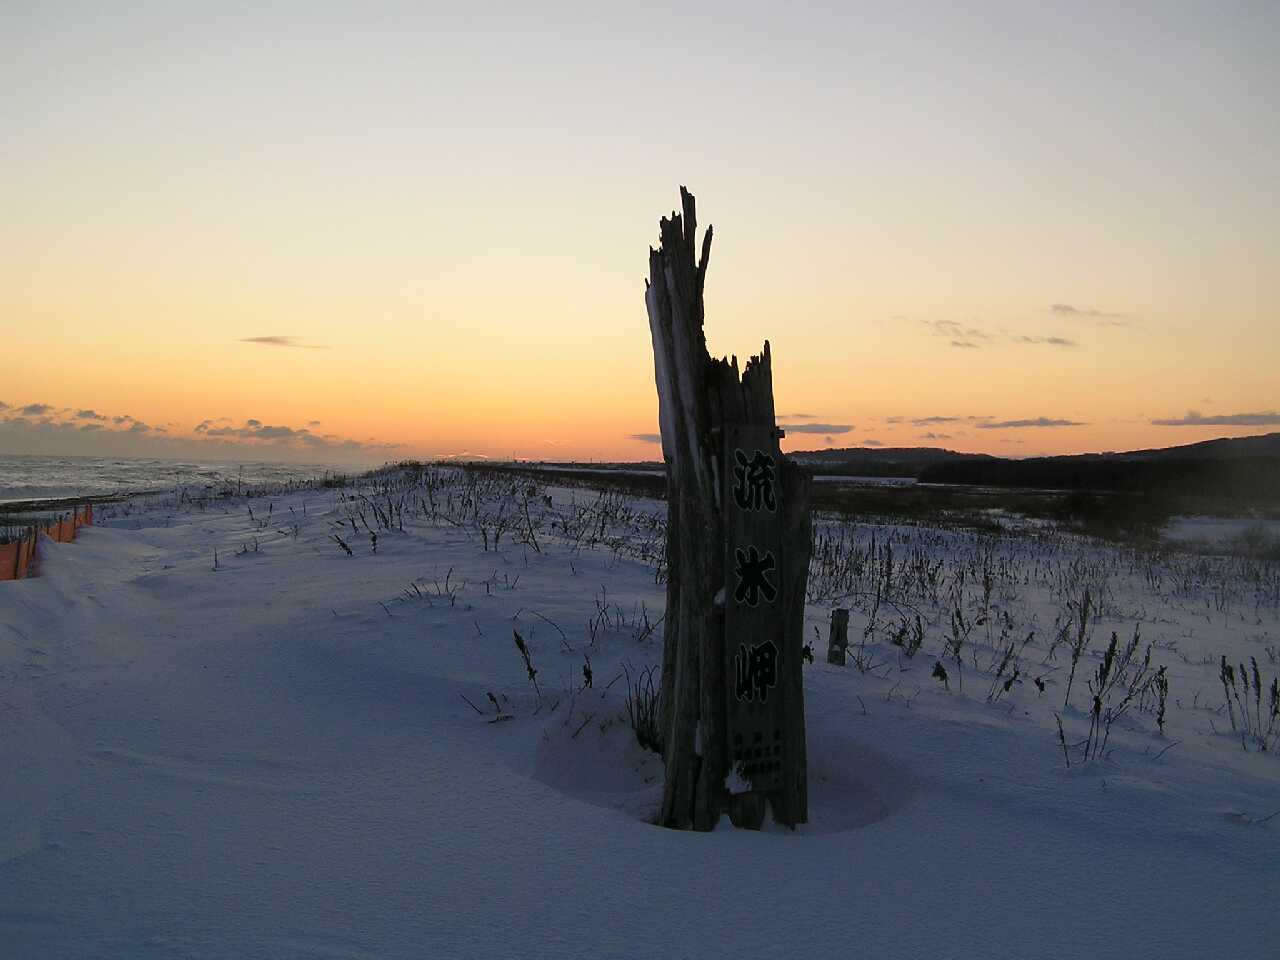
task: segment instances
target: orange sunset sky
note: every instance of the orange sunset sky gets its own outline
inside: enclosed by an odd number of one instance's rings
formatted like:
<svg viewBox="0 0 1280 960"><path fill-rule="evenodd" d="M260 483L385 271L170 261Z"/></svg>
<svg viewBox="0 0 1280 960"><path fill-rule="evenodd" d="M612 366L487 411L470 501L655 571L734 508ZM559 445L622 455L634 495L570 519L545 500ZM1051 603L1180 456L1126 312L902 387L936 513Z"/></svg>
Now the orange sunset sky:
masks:
<svg viewBox="0 0 1280 960"><path fill-rule="evenodd" d="M643 300L648 246L686 183L716 232L707 290L709 348L745 357L770 338L787 447L930 445L1018 456L1157 446L1280 430L1280 4L1038 4L101 4L8 2L0 5L0 343L0 452L277 459L346 464L466 452L494 457L640 459L658 457L652 352Z"/></svg>

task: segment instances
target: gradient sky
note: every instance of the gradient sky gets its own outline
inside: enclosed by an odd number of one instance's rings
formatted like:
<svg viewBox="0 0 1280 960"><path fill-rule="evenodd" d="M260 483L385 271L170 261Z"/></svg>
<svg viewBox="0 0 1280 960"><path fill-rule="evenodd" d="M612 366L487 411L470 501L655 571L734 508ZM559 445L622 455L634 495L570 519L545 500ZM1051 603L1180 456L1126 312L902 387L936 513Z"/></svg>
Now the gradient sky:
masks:
<svg viewBox="0 0 1280 960"><path fill-rule="evenodd" d="M687 183L716 232L706 298L710 349L743 357L772 340L778 410L789 415L787 447L937 445L1020 456L1166 445L1280 430L1280 4L655 4L0 3L0 451L369 460L467 451L498 457L641 459L658 456L652 351L642 297L648 246Z"/></svg>

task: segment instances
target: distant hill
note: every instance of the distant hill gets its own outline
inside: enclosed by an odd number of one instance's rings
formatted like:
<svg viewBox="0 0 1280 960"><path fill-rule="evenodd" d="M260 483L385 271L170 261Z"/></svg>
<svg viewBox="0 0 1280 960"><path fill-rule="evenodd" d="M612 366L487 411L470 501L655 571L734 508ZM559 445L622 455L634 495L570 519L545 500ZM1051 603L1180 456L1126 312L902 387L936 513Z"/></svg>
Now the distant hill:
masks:
<svg viewBox="0 0 1280 960"><path fill-rule="evenodd" d="M1280 457L1280 431L1263 435L1237 438L1220 438L1197 443L1166 448L1149 449L1102 455L1110 458L1130 460L1222 460L1252 457Z"/></svg>
<svg viewBox="0 0 1280 960"><path fill-rule="evenodd" d="M1093 457L1038 458L1025 460L961 461L934 464L921 470L916 479L923 483L962 484L1068 490L1127 492L1225 498L1273 503L1280 500L1280 457L1240 457L1196 459Z"/></svg>
<svg viewBox="0 0 1280 960"><path fill-rule="evenodd" d="M834 448L811 451L799 451L787 455L792 459L804 463L839 463L863 459L873 462L918 463L935 462L959 459L993 459L990 455L982 454L962 453L943 448L931 447L913 447L879 448L858 447L854 448Z"/></svg>
<svg viewBox="0 0 1280 960"><path fill-rule="evenodd" d="M824 475L912 477L924 483L984 485L1048 489L1139 492L1157 494L1222 497L1270 503L1280 501L1280 432L1261 436L1226 438L1167 448L1013 460L989 455L963 453L940 448L850 448L795 452L790 457Z"/></svg>
<svg viewBox="0 0 1280 960"><path fill-rule="evenodd" d="M793 452L787 455L795 462L809 466L824 475L880 477L916 477L922 469L933 465L958 461L995 460L991 455L962 453L941 448L929 447L872 448L858 447Z"/></svg>
<svg viewBox="0 0 1280 960"><path fill-rule="evenodd" d="M1221 438L1185 445L1120 452L1087 453L1040 459L1063 460L1099 459L1130 460L1219 460L1255 457L1280 457L1280 431L1263 435L1238 438ZM875 464L928 465L944 462L1006 460L992 455L961 452L939 447L907 447L885 448L854 447L799 451L789 454L790 458L801 463L826 465L862 462Z"/></svg>
<svg viewBox="0 0 1280 960"><path fill-rule="evenodd" d="M924 483L1077 491L1102 491L1221 498L1271 504L1280 503L1280 436L1279 432L1260 436L1219 439L1166 448L1025 459L1012 459L935 447L862 448L858 447L797 451L787 456L820 476L912 478ZM661 496L665 485L661 461L638 463L529 463L491 466L495 469L534 470L565 479L615 474L647 495Z"/></svg>

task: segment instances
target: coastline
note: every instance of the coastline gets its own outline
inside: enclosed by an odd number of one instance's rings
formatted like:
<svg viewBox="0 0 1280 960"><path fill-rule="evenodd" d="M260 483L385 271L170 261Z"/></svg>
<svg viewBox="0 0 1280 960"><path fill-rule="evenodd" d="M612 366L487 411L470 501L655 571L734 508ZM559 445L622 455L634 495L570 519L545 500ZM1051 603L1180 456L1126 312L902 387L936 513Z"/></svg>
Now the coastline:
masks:
<svg viewBox="0 0 1280 960"><path fill-rule="evenodd" d="M123 502L133 497L160 495L170 491L166 489L151 489L109 494L95 494L72 497L35 498L9 501L0 501L0 516L22 514L56 512L87 504L97 505Z"/></svg>

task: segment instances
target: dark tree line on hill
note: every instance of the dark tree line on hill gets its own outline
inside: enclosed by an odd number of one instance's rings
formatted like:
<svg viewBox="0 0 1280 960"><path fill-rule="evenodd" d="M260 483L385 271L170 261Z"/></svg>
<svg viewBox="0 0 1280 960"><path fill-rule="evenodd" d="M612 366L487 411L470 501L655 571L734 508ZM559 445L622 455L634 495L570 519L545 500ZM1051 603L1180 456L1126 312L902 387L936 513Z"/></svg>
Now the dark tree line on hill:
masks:
<svg viewBox="0 0 1280 960"><path fill-rule="evenodd" d="M919 482L1072 490L1087 490L1233 499L1254 502L1280 502L1280 457L1248 457L1226 460L1183 460L1167 459L1131 460L1072 457L1019 460L960 460L926 466L916 475Z"/></svg>

